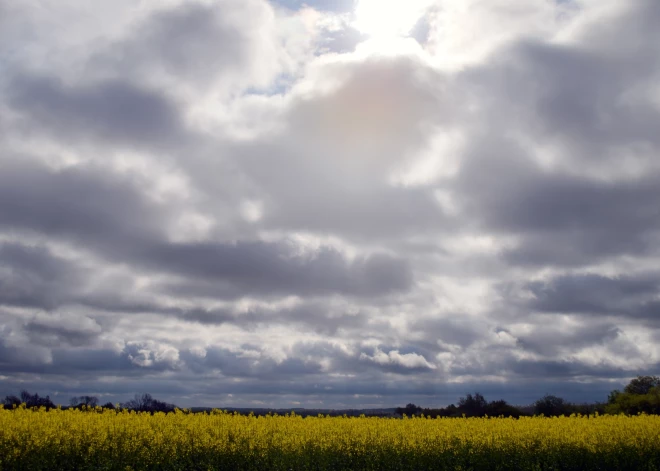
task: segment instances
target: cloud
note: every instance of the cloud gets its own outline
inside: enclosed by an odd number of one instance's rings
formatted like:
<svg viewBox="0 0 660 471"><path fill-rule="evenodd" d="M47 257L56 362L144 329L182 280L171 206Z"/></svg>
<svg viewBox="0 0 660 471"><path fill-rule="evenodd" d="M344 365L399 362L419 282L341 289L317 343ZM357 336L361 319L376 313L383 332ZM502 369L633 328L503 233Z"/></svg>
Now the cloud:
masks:
<svg viewBox="0 0 660 471"><path fill-rule="evenodd" d="M0 301L6 305L45 308L53 308L64 302L70 294L71 286L82 282L82 274L65 259L54 256L46 249L42 247L31 247L16 243L2 243L0 247L0 256L3 260L3 269L0 273Z"/></svg>
<svg viewBox="0 0 660 471"><path fill-rule="evenodd" d="M234 244L156 244L142 247L137 251L127 255L141 258L141 262L150 269L160 269L191 278L199 278L201 284L212 282L219 295L232 296L232 290L236 290L238 294L258 293L263 294L329 294L334 292L364 296L376 296L393 291L408 290L412 284L411 274L404 261L384 254L376 254L349 262L338 251L324 247L309 257L297 256L286 243L246 242Z"/></svg>
<svg viewBox="0 0 660 471"><path fill-rule="evenodd" d="M70 315L66 316L61 314L51 315L47 315L43 313L39 313L25 325L25 329L33 342L57 346L63 344L69 344L74 346L87 345L92 343L102 332L102 327L94 319L81 315Z"/></svg>
<svg viewBox="0 0 660 471"><path fill-rule="evenodd" d="M429 362L422 356L415 353L410 353L402 354L397 350L393 350L386 353L378 349L370 356L362 352L359 359L369 361L385 367L401 368L408 369L436 369L436 366Z"/></svg>
<svg viewBox="0 0 660 471"><path fill-rule="evenodd" d="M0 175L0 225L7 230L33 231L55 237L71 238L80 242L87 241L97 245L112 244L124 237L138 237L142 234L155 233L159 223L164 217L157 206L150 204L147 198L139 191L131 177L123 178L117 174L115 179L102 168L78 166L55 170L28 160L20 161L5 159L3 163L3 171Z"/></svg>
<svg viewBox="0 0 660 471"><path fill-rule="evenodd" d="M656 272L647 272L636 275L612 276L605 276L594 274L563 275L544 281L529 282L523 287L531 293L532 297L525 301L525 305L534 310L540 312L563 314L576 314L600 316L623 316L633 319L645 319L650 321L654 320L657 307L656 298L660 281Z"/></svg>
<svg viewBox="0 0 660 471"><path fill-rule="evenodd" d="M241 167L258 192L257 197L265 201L262 224L287 230L309 230L375 238L406 232L422 231L444 223L445 217L430 191L424 188L397 188L389 182L400 170L402 159L414 162L429 138L428 128L448 120L453 105L451 98L443 95L439 82L444 78L413 57L370 58L360 62L339 61L319 64L314 74L327 84L327 91L306 92L303 85L292 91L293 96L279 117L283 122L283 131L244 143L236 149L237 165Z"/></svg>
<svg viewBox="0 0 660 471"><path fill-rule="evenodd" d="M93 394L118 403L140 391L180 405L367 406L444 405L471 391L526 404L549 392L577 401L600 400L630 377L658 369L658 217L660 96L657 27L660 9L656 0L537 2L517 0L433 2L410 38L392 38L387 47L353 28L352 3L276 1L101 2L93 8L77 0L37 7L36 2L0 3L0 263L0 396L25 387L67 401L72 395Z"/></svg>
<svg viewBox="0 0 660 471"><path fill-rule="evenodd" d="M176 107L171 101L155 92L123 81L109 81L86 85L66 85L56 78L25 75L21 75L14 78L8 92L10 106L32 122L29 126L36 126L53 135L64 135L84 140L100 138L116 144L122 143L127 146L176 140L178 135L182 133L182 124Z"/></svg>
<svg viewBox="0 0 660 471"><path fill-rule="evenodd" d="M235 311L228 309L211 309L195 308L187 310L180 310L174 314L185 321L211 325L233 324L246 329L257 330L261 327L275 324L287 326L295 326L301 329L308 330L324 335L337 335L339 331L348 332L354 332L367 327L371 320L365 309L356 312L352 306L341 304L337 306L330 302L325 301L309 301L296 304L290 307L271 307L257 306L251 307L246 311Z"/></svg>
<svg viewBox="0 0 660 471"><path fill-rule="evenodd" d="M105 74L134 76L153 83L166 83L191 89L245 88L250 86L267 87L279 74L287 72L292 65L286 62L293 60L286 51L285 38L279 34L276 13L266 2L252 0L246 1L201 2L175 3L171 6L153 9L133 23L129 33L109 43L106 48L91 55L91 64L102 69Z"/></svg>

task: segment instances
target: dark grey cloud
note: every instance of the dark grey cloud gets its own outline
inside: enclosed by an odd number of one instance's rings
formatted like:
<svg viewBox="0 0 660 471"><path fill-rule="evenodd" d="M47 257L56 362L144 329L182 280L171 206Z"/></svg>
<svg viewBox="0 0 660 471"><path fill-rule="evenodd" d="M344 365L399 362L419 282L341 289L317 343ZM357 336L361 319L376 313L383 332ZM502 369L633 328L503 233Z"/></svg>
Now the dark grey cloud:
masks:
<svg viewBox="0 0 660 471"><path fill-rule="evenodd" d="M621 303L625 303L635 299L645 298L655 295L660 287L660 280L657 275L615 278L592 274L585 275L566 275L553 279L548 283L537 282L529 284L528 288L532 291L536 298L532 305L536 309L549 312L576 312L591 313L596 312L607 313L611 309L621 309Z"/></svg>
<svg viewBox="0 0 660 471"><path fill-rule="evenodd" d="M0 305L53 312L63 307L72 306L82 306L97 311L124 313L157 312L165 314L174 313L175 309L164 307L154 299L146 298L127 291L132 289L132 280L127 277L109 277L104 275L88 263L56 255L45 245L41 244L32 245L15 242L0 243ZM50 332L59 338L58 331L62 326L33 324L33 331ZM66 326L61 334L67 338ZM73 337L79 332L71 332ZM77 342L84 342L83 337Z"/></svg>
<svg viewBox="0 0 660 471"><path fill-rule="evenodd" d="M332 306L324 300L306 302L290 308L272 309L252 308L245 312L238 312L228 309L208 309L198 308L186 310L179 309L171 313L183 320L208 325L232 324L253 331L268 325L282 325L296 327L325 335L336 335L340 332L354 332L377 325L377 321L370 318L368 311L350 312L346 306Z"/></svg>
<svg viewBox="0 0 660 471"><path fill-rule="evenodd" d="M242 6L236 1L207 4L192 2L156 11L143 20L131 30L133 34L122 40L108 46L106 50L100 51L91 59L93 65L116 69L134 74L141 73L158 72L197 83L204 83L230 70L249 66L251 42L255 32L227 19L231 15L251 12L263 13L256 2L247 2ZM261 18L254 18L258 23Z"/></svg>
<svg viewBox="0 0 660 471"><path fill-rule="evenodd" d="M650 255L655 253L654 241L658 234L656 202L660 179L658 175L650 175L632 181L616 182L597 182L589 179L563 175L550 175L540 169L521 170L528 165L520 162L515 168L513 162L499 160L500 167L480 165L479 173L487 168L490 181L478 181L468 176L465 184L472 188L479 188L479 193L468 196L468 206L483 217L483 223L488 229L521 236L521 241L517 248L507 250L503 255L512 263L542 265L552 264L570 266L618 255Z"/></svg>
<svg viewBox="0 0 660 471"><path fill-rule="evenodd" d="M56 307L67 300L71 293L72 288L83 281L81 273L65 259L54 256L45 247L31 247L16 243L2 243L0 247L0 258L2 262L0 274L0 304L16 306L50 309Z"/></svg>
<svg viewBox="0 0 660 471"><path fill-rule="evenodd" d="M117 175L113 178L93 168L53 171L34 165L19 165L7 167L0 177L0 227L33 231L60 237L65 241L74 241L105 259L129 263L138 268L157 273L162 272L215 284L218 295L233 298L252 293L325 295L337 292L360 296L376 296L410 289L413 283L411 270L404 259L383 254L363 256L349 262L344 255L330 247L323 247L310 256L298 256L296 247L290 243L252 241L188 243L174 243L163 239L162 230L170 218L166 208L150 202L138 190L138 183Z"/></svg>
<svg viewBox="0 0 660 471"><path fill-rule="evenodd" d="M179 370L180 365L176 358L178 351L170 347L156 344L150 341L125 343L121 350L85 345L78 342L84 334L75 334L73 329L67 331L65 327L59 326L48 329L34 330L35 323L30 323L25 327L30 339L39 336L39 343L31 344L11 345L5 338L0 344L0 364L3 374L19 375L32 373L60 378L87 380L106 375L126 376L135 378L145 375ZM44 334L52 335L54 333L60 336L65 335L74 342L68 344L61 341L50 350L45 350L43 346ZM84 344L90 343L85 339ZM15 336L21 332L14 332Z"/></svg>
<svg viewBox="0 0 660 471"><path fill-rule="evenodd" d="M443 348L438 346L438 341L452 345L459 345L463 347L467 347L483 337L482 326L476 325L469 319L465 319L460 313L448 315L441 314L437 316L413 320L409 328L413 332L421 335L432 345L435 350L443 350Z"/></svg>
<svg viewBox="0 0 660 471"><path fill-rule="evenodd" d="M660 117L658 110L652 104L622 99L631 88L639 85L657 72L657 65L635 58L623 57L563 46L553 46L537 43L527 43L511 51L511 56L495 71L499 74L510 72L514 73L513 80L502 81L503 92L515 92L525 105L514 108L518 118L530 120L531 130L544 140L559 139L581 153L578 158L598 160L611 155L608 146L619 145L625 142L658 142L653 130Z"/></svg>
<svg viewBox="0 0 660 471"><path fill-rule="evenodd" d="M614 323L600 323L590 322L574 325L569 329L561 329L556 327L544 325L520 336L517 339L517 346L526 351L547 357L559 356L562 350L574 350L588 347L608 345L615 341L622 334L622 330Z"/></svg>
<svg viewBox="0 0 660 471"><path fill-rule="evenodd" d="M269 3L259 0L229 0L221 2L185 2L156 6L145 14L133 19L120 35L105 38L87 58L86 69L91 75L119 78L129 76L166 90L170 94L210 94L229 95L249 89L270 89L274 82L295 72L296 64L304 58L292 56L292 52L305 54L307 38L297 36L292 29L290 35L283 34L278 24L278 14Z"/></svg>
<svg viewBox="0 0 660 471"><path fill-rule="evenodd" d="M112 80L95 83L66 84L56 77L30 75L25 73L12 78L7 95L10 106L28 120L27 126L39 129L55 136L62 135L84 141L103 139L115 145L120 144L127 146L150 144L164 146L181 139L183 132L180 114L172 100L153 90L121 80Z"/></svg>
<svg viewBox="0 0 660 471"><path fill-rule="evenodd" d="M69 325L63 324L59 318L53 323L45 323L41 320L36 319L28 322L25 328L30 339L34 342L43 344L47 346L59 346L65 344L74 346L89 345L100 335L100 326L96 325L98 329L89 328L90 326Z"/></svg>
<svg viewBox="0 0 660 471"><path fill-rule="evenodd" d="M184 276L198 278L205 282L217 283L220 294L236 290L240 293L324 295L335 292L363 296L377 296L393 291L408 290L412 285L412 275L405 261L395 257L379 254L362 257L350 262L339 252L331 248L322 248L309 256L298 256L291 244L255 242L244 241L233 244L214 243L196 244L157 244L142 247L128 256L151 269L165 270Z"/></svg>
<svg viewBox="0 0 660 471"><path fill-rule="evenodd" d="M88 242L96 245L115 244L126 238L138 238L145 234L156 234L160 223L166 219L163 209L150 203L138 189L140 178L129 177L123 178L119 175L109 175L107 168L92 165L54 170L27 160L3 159L3 170L0 174L0 228L9 231L14 230L33 231L53 237L61 237L77 243Z"/></svg>
<svg viewBox="0 0 660 471"><path fill-rule="evenodd" d="M577 361L550 361L544 360L540 361L522 360L511 365L511 369L514 374L529 378L543 378L564 379L592 377L593 378L615 378L624 383L626 377L634 376L635 370L627 370L610 366L605 364L596 366L590 365ZM606 402L602 398L600 402Z"/></svg>
<svg viewBox="0 0 660 471"><path fill-rule="evenodd" d="M511 264L578 266L617 256L654 256L657 235L657 191L660 175L653 154L659 145L655 130L660 124L660 109L653 103L631 93L657 77L658 71L653 61L633 61L626 55L608 54L585 47L523 42L504 48L493 62L466 71L465 100L479 104L479 115L473 119L474 137L467 146L458 178L450 184L464 213L483 229L518 237L517 247L504 250L503 256Z"/></svg>
<svg viewBox="0 0 660 471"><path fill-rule="evenodd" d="M554 277L546 281L527 282L522 288L529 291L533 296L523 302L525 307L534 311L558 314L579 314L599 316L610 316L626 318L630 320L656 320L658 311L656 298L660 290L660 278L657 272L646 272L641 274L612 277L594 274L565 275Z"/></svg>

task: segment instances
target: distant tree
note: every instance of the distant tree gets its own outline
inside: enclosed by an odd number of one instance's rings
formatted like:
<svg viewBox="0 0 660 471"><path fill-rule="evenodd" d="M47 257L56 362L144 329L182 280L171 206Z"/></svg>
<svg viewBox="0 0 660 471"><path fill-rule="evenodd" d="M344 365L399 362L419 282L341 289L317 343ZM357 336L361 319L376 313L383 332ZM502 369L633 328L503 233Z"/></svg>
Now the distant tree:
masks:
<svg viewBox="0 0 660 471"><path fill-rule="evenodd" d="M487 408L488 404L486 400L483 395L477 392L473 395L468 393L465 397L459 399L458 404L458 408L462 414L464 414L467 416L484 416L487 412Z"/></svg>
<svg viewBox="0 0 660 471"><path fill-rule="evenodd" d="M611 402L606 405L605 412L612 414L624 414L635 415L641 413L660 415L660 386L650 388L647 394L640 394L623 392L616 395Z"/></svg>
<svg viewBox="0 0 660 471"><path fill-rule="evenodd" d="M449 416L449 417L458 415L458 408L452 403L447 406L444 410L440 410L444 413L444 416Z"/></svg>
<svg viewBox="0 0 660 471"><path fill-rule="evenodd" d="M22 403L24 403L29 406L31 402L38 401L39 397L37 393L33 396L26 390L22 390L20 394L20 396Z"/></svg>
<svg viewBox="0 0 660 471"><path fill-rule="evenodd" d="M614 390L609 393L607 402L608 404L612 404L616 402L617 398L620 394L622 394L620 390Z"/></svg>
<svg viewBox="0 0 660 471"><path fill-rule="evenodd" d="M484 417L482 416L497 417L501 416L518 418L523 415L527 415L519 409L502 400L487 402L483 395L479 393L469 394L464 397L459 399L459 406L451 404L443 408L434 409L430 408L425 408L420 411L416 410L415 415L421 413L426 417L460 417L464 415L468 417ZM396 410L400 414L404 413L409 414L403 407ZM413 406L420 409L413 405L408 405L410 412Z"/></svg>
<svg viewBox="0 0 660 471"><path fill-rule="evenodd" d="M502 400L487 402L483 395L476 393L474 395L468 394L464 397L459 399L459 406L451 404L443 408L422 408L410 403L404 408L397 408L396 413L401 415L406 414L407 416L422 415L433 418L440 417L460 417L464 415L468 417L481 417L485 416L496 417L500 416L517 418L528 414Z"/></svg>
<svg viewBox="0 0 660 471"><path fill-rule="evenodd" d="M166 403L155 399L148 393L136 394L133 399L121 404L121 407L132 410L144 412L172 412L176 407L175 405Z"/></svg>
<svg viewBox="0 0 660 471"><path fill-rule="evenodd" d="M613 390L608 396L608 400L605 409L605 413L616 414L620 413L634 415L639 413L656 414L660 414L660 379L658 376L640 375L630 381L623 391Z"/></svg>
<svg viewBox="0 0 660 471"><path fill-rule="evenodd" d="M644 395L649 393L651 389L660 386L660 378L656 376L639 376L631 381L624 389L624 392L630 394Z"/></svg>
<svg viewBox="0 0 660 471"><path fill-rule="evenodd" d="M490 401L486 407L486 414L491 417L497 417L501 416L508 417L513 417L517 418L523 415L521 411L515 407L509 404L505 400Z"/></svg>
<svg viewBox="0 0 660 471"><path fill-rule="evenodd" d="M437 417L455 417L460 415L457 408L453 403L444 408L439 408L435 409L431 408L426 408L422 409L421 413L426 417L436 418Z"/></svg>
<svg viewBox="0 0 660 471"><path fill-rule="evenodd" d="M41 397L37 394L32 395L28 391L24 390L20 394L20 398L21 402L26 404L26 407L46 407L47 409L54 408L55 404L51 401L49 396Z"/></svg>
<svg viewBox="0 0 660 471"><path fill-rule="evenodd" d="M107 409L115 409L115 405L111 402L107 402L107 403L102 405L102 408Z"/></svg>
<svg viewBox="0 0 660 471"><path fill-rule="evenodd" d="M573 413L583 415L592 415L596 413L603 414L606 412L606 404L595 402L597 403L573 404L569 404L569 413Z"/></svg>
<svg viewBox="0 0 660 471"><path fill-rule="evenodd" d="M122 408L139 411L143 411L147 410L153 399L151 395L147 393L142 394L136 394L133 399L121 404Z"/></svg>
<svg viewBox="0 0 660 471"><path fill-rule="evenodd" d="M163 401L155 400L155 398L151 404L151 412L173 412L176 408L176 406L172 404L167 403Z"/></svg>
<svg viewBox="0 0 660 471"><path fill-rule="evenodd" d="M405 408L397 408L396 411L397 414L409 416L419 415L421 414L423 409L420 407L412 403L408 403Z"/></svg>
<svg viewBox="0 0 660 471"><path fill-rule="evenodd" d="M545 416L555 416L570 414L570 404L568 403L562 398L552 395L546 395L534 403L534 410L535 414L539 415L543 414Z"/></svg>
<svg viewBox="0 0 660 471"><path fill-rule="evenodd" d="M4 407L7 409L11 409L15 406L19 406L20 405L22 401L21 400L18 396L13 395L9 395L4 398L3 403Z"/></svg>
<svg viewBox="0 0 660 471"><path fill-rule="evenodd" d="M70 405L73 407L79 407L83 406L92 407L96 407L98 404L98 398L94 396L75 396L70 399Z"/></svg>

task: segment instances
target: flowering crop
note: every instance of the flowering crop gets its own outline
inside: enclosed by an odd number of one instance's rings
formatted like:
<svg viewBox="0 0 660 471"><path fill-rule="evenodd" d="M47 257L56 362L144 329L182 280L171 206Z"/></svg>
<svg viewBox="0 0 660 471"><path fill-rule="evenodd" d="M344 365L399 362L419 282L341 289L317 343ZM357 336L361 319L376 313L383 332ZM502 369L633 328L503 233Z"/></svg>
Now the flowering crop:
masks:
<svg viewBox="0 0 660 471"><path fill-rule="evenodd" d="M349 470L449 469L454 470L612 470L627 469L660 470L660 416L577 416L553 418L415 418L411 419L300 417L295 415L255 417L213 411L209 414L190 414L180 410L171 414L118 412L100 409L80 410L31 410L21 407L14 410L0 410L0 471L65 469L86 470Z"/></svg>

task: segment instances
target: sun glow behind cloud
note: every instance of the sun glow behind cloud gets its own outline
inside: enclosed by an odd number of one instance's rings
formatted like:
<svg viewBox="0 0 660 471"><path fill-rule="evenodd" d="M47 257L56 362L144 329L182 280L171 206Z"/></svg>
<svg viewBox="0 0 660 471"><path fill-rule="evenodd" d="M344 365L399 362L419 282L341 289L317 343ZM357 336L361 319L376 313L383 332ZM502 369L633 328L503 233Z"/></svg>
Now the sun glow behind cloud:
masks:
<svg viewBox="0 0 660 471"><path fill-rule="evenodd" d="M358 0L354 11L355 19L353 26L361 32L373 38L382 39L389 39L408 36L413 28L428 9L432 2L428 0Z"/></svg>

